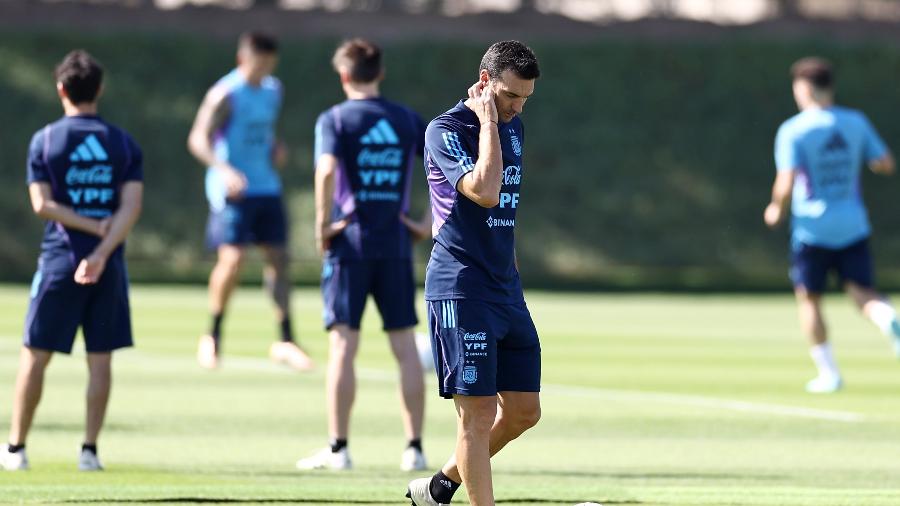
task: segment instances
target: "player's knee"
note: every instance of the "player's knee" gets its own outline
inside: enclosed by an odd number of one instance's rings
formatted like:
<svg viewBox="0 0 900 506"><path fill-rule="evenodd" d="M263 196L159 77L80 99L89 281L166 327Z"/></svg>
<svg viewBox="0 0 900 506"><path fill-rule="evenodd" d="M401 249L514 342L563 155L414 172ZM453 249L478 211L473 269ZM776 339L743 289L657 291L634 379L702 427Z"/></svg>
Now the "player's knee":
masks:
<svg viewBox="0 0 900 506"><path fill-rule="evenodd" d="M501 416L502 423L507 426L509 432L514 433L516 436L524 432L537 425L541 417L541 410L539 405L522 409L518 409L514 411L505 410Z"/></svg>
<svg viewBox="0 0 900 506"><path fill-rule="evenodd" d="M459 414L460 422L464 431L468 433L483 434L488 434L492 427L496 418L497 410L496 402L492 397L471 402L459 410Z"/></svg>
<svg viewBox="0 0 900 506"><path fill-rule="evenodd" d="M229 275L236 275L243 261L243 253L241 250L234 248L230 248L226 250L220 250L217 261L217 267Z"/></svg>

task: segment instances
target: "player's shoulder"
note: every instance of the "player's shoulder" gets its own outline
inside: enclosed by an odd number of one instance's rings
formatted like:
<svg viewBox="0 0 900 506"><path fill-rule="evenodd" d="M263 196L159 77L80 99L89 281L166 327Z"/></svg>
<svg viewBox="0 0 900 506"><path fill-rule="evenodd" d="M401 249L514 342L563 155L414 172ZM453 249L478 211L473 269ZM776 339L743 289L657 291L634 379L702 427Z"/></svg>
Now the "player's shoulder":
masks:
<svg viewBox="0 0 900 506"><path fill-rule="evenodd" d="M281 93L283 89L283 86L279 78L272 75L267 75L269 76L264 77L261 83L261 87L265 89L271 90L276 92Z"/></svg>
<svg viewBox="0 0 900 506"><path fill-rule="evenodd" d="M115 124L103 120L99 120L106 130L111 142L117 144L127 151L132 152L136 151L140 153L140 147L132 135L125 129Z"/></svg>
<svg viewBox="0 0 900 506"><path fill-rule="evenodd" d="M841 106L833 106L831 109L836 118L843 121L853 122L859 124L866 124L870 122L867 116L862 110Z"/></svg>
<svg viewBox="0 0 900 506"><path fill-rule="evenodd" d="M472 127L478 127L472 122L473 112L464 110L458 105L437 116L428 123L426 130L426 136L431 132L439 132L453 131L467 134Z"/></svg>

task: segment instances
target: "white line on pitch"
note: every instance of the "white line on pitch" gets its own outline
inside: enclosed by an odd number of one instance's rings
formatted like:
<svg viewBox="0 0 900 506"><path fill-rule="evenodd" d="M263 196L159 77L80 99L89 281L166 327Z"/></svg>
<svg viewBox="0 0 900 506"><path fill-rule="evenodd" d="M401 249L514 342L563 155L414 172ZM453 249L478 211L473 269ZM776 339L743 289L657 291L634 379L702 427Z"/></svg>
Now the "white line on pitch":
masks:
<svg viewBox="0 0 900 506"><path fill-rule="evenodd" d="M560 395L614 401L636 402L717 409L740 412L804 418L852 423L865 421L865 415L853 412L821 409L727 399L686 394L612 389L544 384L541 389L549 395Z"/></svg>
<svg viewBox="0 0 900 506"><path fill-rule="evenodd" d="M544 383L541 388L547 395L587 398L601 400L628 402L635 402L685 407L694 407L746 413L761 414L849 423L858 423L866 420L866 416L855 412L810 408L770 403L754 402L695 395L645 391L600 388ZM270 361L260 358L231 356L223 359L223 369L228 370L257 371L271 373L297 374L286 368L273 365ZM122 354L120 360L138 362L180 359L170 354L155 353L136 350L131 350ZM395 372L380 369L358 368L356 373L360 378L375 381L396 381L397 377ZM193 363L193 357L184 357L183 360Z"/></svg>
<svg viewBox="0 0 900 506"><path fill-rule="evenodd" d="M851 423L857 423L865 420L865 415L853 412L810 408L770 403L764 403L686 394L588 387L553 384L543 384L542 391L549 395L588 398L600 400L634 402L714 409L738 412ZM223 367L230 369L290 373L289 369L273 366L268 360L248 357L224 358ZM358 378L374 381L396 381L398 376L395 372L379 369L357 368Z"/></svg>

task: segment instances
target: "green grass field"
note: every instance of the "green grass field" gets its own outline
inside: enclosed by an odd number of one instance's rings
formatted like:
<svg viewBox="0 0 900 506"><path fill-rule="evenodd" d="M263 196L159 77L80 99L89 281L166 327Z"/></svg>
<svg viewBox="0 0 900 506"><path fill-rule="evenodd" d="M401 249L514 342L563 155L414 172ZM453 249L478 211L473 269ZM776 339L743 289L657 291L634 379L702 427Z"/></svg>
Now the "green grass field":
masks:
<svg viewBox="0 0 900 506"><path fill-rule="evenodd" d="M899 505L900 497L900 366L885 340L839 296L828 300L828 315L848 387L838 395L819 397L804 394L802 386L813 375L797 327L792 300L787 296L717 296L607 295L534 293L528 299L542 337L544 353L544 415L541 424L494 460L497 502L508 504L570 504L586 501L614 504L669 505ZM0 503L139 504L221 503L402 504L408 475L397 470L403 442L397 407L396 379L376 315L370 313L358 362L360 385L351 442L356 468L344 473L294 471L293 462L325 444L323 369L301 376L269 364L264 355L274 331L267 302L256 288L241 289L226 324L226 360L220 372L201 371L193 360L196 338L206 325L204 292L200 288L138 287L132 291L137 347L116 356L113 399L100 447L107 472L83 475L73 470L81 437L85 372L81 342L74 357L55 357L28 447L32 471L0 474ZM0 431L6 435L27 287L0 287ZM430 378L425 448L434 466L452 452L455 426L452 405L434 396L434 380ZM326 360L326 339L319 327L320 304L315 291L301 289L294 300L301 338L321 365ZM455 502L465 503L464 490Z"/></svg>

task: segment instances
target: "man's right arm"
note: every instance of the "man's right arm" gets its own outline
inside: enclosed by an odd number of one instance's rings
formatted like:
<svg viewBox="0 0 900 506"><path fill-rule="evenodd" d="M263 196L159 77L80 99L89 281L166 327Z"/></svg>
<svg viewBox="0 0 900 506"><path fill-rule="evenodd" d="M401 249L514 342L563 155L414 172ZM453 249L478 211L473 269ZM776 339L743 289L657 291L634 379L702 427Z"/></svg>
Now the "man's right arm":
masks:
<svg viewBox="0 0 900 506"><path fill-rule="evenodd" d="M50 184L45 182L31 182L29 186L29 194L34 213L43 219L60 223L65 227L97 236L102 238L109 229L110 219L98 220L79 215L71 208L54 201Z"/></svg>
<svg viewBox="0 0 900 506"><path fill-rule="evenodd" d="M487 208L493 208L499 204L503 166L499 135L498 116L493 92L483 82L479 81L469 89L469 99L467 103L476 114L480 122L479 143L479 156L472 171L460 178L457 184L458 191L482 207Z"/></svg>
<svg viewBox="0 0 900 506"><path fill-rule="evenodd" d="M247 184L245 176L238 170L216 155L213 140L215 134L225 123L230 113L230 109L227 92L219 87L213 87L207 93L197 113L188 138L188 149L195 158L208 167L214 168L222 172L227 186L229 196L234 196L243 192Z"/></svg>

